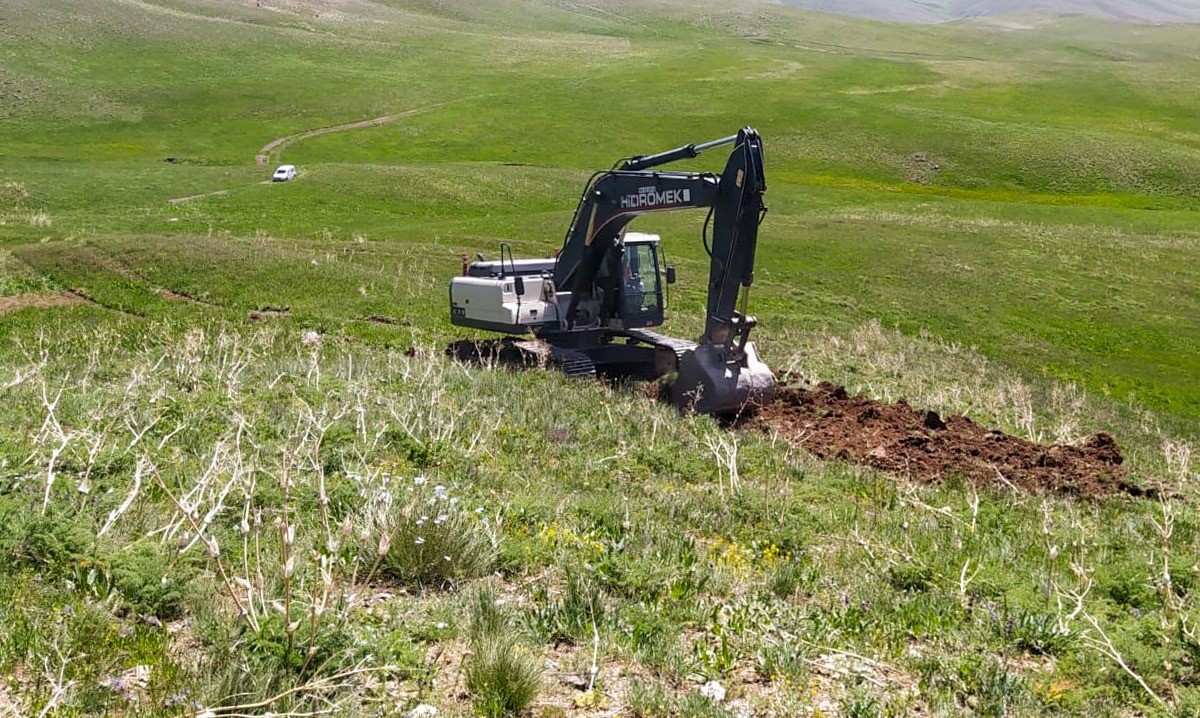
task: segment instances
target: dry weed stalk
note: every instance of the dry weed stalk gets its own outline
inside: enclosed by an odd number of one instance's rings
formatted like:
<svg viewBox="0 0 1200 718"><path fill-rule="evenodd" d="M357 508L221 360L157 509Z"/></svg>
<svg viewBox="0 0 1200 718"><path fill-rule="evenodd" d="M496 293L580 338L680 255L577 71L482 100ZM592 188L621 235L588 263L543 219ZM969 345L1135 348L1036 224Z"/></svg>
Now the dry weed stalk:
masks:
<svg viewBox="0 0 1200 718"><path fill-rule="evenodd" d="M1085 629L1075 633L1084 645L1113 662L1128 675L1159 705L1167 707L1168 703L1151 688L1148 684L1128 663L1101 626L1098 618L1087 610L1086 599L1095 584L1090 572L1080 564L1072 563L1072 569L1078 583L1078 588L1069 591L1059 586L1055 585L1058 610L1058 623L1061 631L1071 632L1072 623L1081 619L1086 625Z"/></svg>
<svg viewBox="0 0 1200 718"><path fill-rule="evenodd" d="M67 680L65 676L67 668L71 658L63 654L61 648L57 645L53 645L52 649L59 659L57 669L51 669L49 657L43 655L43 675L47 682L52 688L51 696L38 714L38 718L44 718L50 715L75 684L74 680Z"/></svg>
<svg viewBox="0 0 1200 718"><path fill-rule="evenodd" d="M707 446L713 455L718 467L718 486L721 497L725 500L725 481L728 481L730 494L736 494L740 488L740 482L738 466L738 444L736 434L731 432L707 433L705 440Z"/></svg>

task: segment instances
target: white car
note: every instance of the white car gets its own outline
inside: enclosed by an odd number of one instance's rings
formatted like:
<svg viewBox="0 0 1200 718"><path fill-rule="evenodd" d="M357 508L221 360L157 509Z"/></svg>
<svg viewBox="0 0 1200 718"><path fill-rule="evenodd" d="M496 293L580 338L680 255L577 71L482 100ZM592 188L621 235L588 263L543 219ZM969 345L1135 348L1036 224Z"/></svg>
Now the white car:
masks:
<svg viewBox="0 0 1200 718"><path fill-rule="evenodd" d="M293 180L296 176L296 169L294 165L280 165L275 171L272 177L273 182L281 182Z"/></svg>

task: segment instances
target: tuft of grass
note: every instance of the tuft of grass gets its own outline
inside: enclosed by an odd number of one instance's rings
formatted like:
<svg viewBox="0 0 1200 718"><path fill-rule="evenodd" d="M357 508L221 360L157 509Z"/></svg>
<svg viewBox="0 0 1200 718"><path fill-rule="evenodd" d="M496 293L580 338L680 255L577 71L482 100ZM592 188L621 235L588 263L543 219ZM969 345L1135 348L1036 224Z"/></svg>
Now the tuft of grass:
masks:
<svg viewBox="0 0 1200 718"><path fill-rule="evenodd" d="M1023 611L1007 621L1004 626L1005 637L1018 649L1036 655L1050 655L1061 656L1070 650L1076 639L1075 635L1063 626L1058 616L1030 611Z"/></svg>
<svg viewBox="0 0 1200 718"><path fill-rule="evenodd" d="M441 485L430 487L425 476L417 476L412 486L407 487L403 503L398 507L386 503L375 513L371 541L360 541L360 551L369 556L378 555L378 575L406 584L425 587L444 588L466 579L476 578L487 573L495 563L497 551L479 516L469 511Z"/></svg>
<svg viewBox="0 0 1200 718"><path fill-rule="evenodd" d="M606 603L606 593L593 577L577 569L568 568L563 588L559 595L554 595L544 587L534 588L533 595L535 605L528 613L528 621L533 631L547 641L581 644L591 640L594 634L605 629L609 619Z"/></svg>
<svg viewBox="0 0 1200 718"><path fill-rule="evenodd" d="M517 640L510 617L497 603L494 591L485 587L476 591L470 599L469 638L471 652L464 669L466 687L471 696L475 711L484 718L503 718L525 714L539 693L543 668L541 656Z"/></svg>
<svg viewBox="0 0 1200 718"><path fill-rule="evenodd" d="M473 646L473 652L465 669L465 683L476 711L485 718L502 718L521 715L527 712L539 693L542 670L541 658L508 636L489 636Z"/></svg>
<svg viewBox="0 0 1200 718"><path fill-rule="evenodd" d="M468 618L468 639L473 644L484 642L490 637L511 634L514 628L513 617L497 600L497 594L491 585L483 585L468 594L467 600Z"/></svg>

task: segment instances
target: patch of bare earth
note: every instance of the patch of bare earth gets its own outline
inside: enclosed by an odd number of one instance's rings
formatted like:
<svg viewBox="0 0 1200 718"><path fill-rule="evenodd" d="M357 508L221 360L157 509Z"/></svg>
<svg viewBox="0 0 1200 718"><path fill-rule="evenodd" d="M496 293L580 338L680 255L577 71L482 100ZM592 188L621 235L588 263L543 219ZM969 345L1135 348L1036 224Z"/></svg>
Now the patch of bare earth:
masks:
<svg viewBox="0 0 1200 718"><path fill-rule="evenodd" d="M88 301L79 295L68 292L34 292L0 298L0 316L28 308L48 308L84 304Z"/></svg>
<svg viewBox="0 0 1200 718"><path fill-rule="evenodd" d="M372 315L366 318L366 321L373 323L394 326L410 326L412 322L410 322L385 315Z"/></svg>
<svg viewBox="0 0 1200 718"><path fill-rule="evenodd" d="M787 387L779 389L775 401L752 418L741 422L776 434L822 458L838 459L871 466L885 473L924 483L935 483L955 474L979 485L1013 488L1033 493L1053 493L1094 499L1119 494L1144 497L1155 492L1129 480L1121 451L1113 437L1101 431L1076 445L1041 445L978 424L963 416L940 417L937 413L913 408L904 399L890 405L864 396L849 396L844 388L825 382L811 388Z"/></svg>
<svg viewBox="0 0 1200 718"><path fill-rule="evenodd" d="M274 307L262 307L262 308L248 312L248 321L257 322L283 317L290 313L290 307L284 307L276 308Z"/></svg>

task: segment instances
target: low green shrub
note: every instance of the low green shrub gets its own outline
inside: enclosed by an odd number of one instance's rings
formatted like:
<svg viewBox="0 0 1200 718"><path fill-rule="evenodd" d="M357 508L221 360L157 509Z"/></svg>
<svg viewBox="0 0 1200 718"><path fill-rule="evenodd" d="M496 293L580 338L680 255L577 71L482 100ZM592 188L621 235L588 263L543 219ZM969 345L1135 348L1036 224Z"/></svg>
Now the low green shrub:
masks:
<svg viewBox="0 0 1200 718"><path fill-rule="evenodd" d="M165 547L158 543L142 542L114 556L112 560L111 573L114 586L119 591L127 606L134 613L156 617L163 620L172 620L183 616L188 594L189 584L195 573L194 567L188 562L179 560Z"/></svg>
<svg viewBox="0 0 1200 718"><path fill-rule="evenodd" d="M0 496L0 555L8 556L13 564L56 574L69 572L74 565L96 560L96 544L95 531L85 519L52 504L44 514L31 507L27 499L19 495Z"/></svg>
<svg viewBox="0 0 1200 718"><path fill-rule="evenodd" d="M926 592L932 587L934 576L933 570L925 566L903 564L892 566L888 569L888 582L898 590L908 592Z"/></svg>
<svg viewBox="0 0 1200 718"><path fill-rule="evenodd" d="M1075 639L1074 634L1059 625L1058 617L1052 615L1027 611L1023 611L1016 615L1009 617L1003 624L1004 635L1016 648L1035 655L1061 655L1069 650Z"/></svg>
<svg viewBox="0 0 1200 718"><path fill-rule="evenodd" d="M352 637L346 628L331 621L313 623L308 620L298 620L290 627L282 614L270 613L259 622L259 630L255 631L247 626L243 627L242 643L250 657L261 662L278 676L290 674L305 678L334 671L349 659L353 642Z"/></svg>

